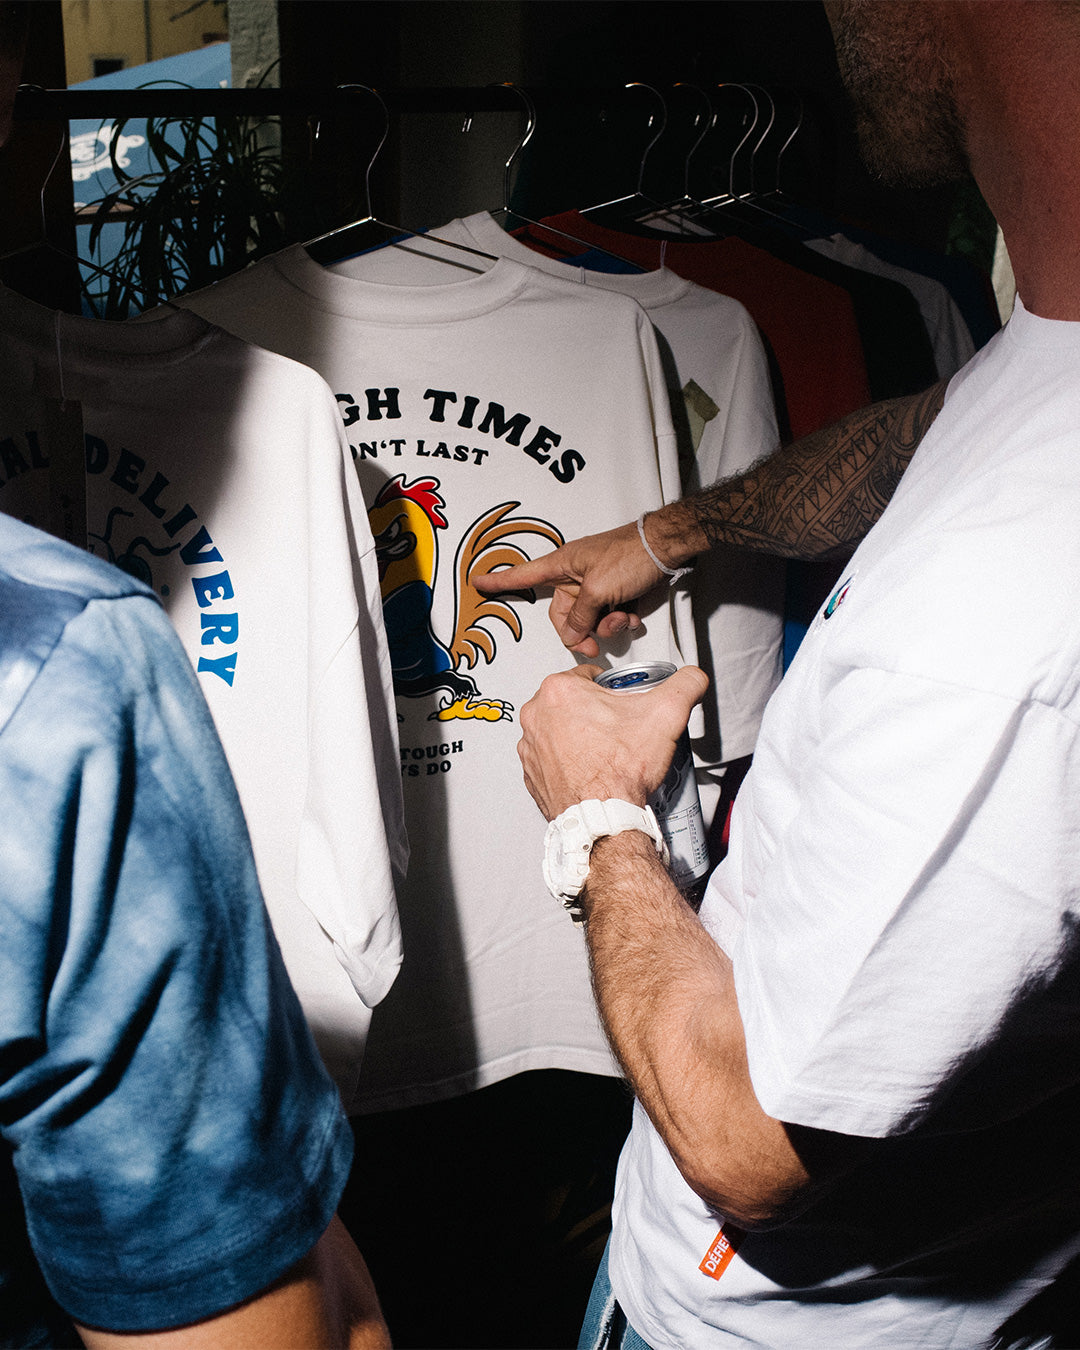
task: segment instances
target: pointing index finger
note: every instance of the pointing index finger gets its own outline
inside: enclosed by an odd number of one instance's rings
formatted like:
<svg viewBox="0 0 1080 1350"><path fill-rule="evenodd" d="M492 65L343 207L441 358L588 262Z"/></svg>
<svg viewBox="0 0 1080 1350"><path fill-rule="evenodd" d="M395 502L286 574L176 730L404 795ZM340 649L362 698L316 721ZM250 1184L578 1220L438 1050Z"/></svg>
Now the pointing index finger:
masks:
<svg viewBox="0 0 1080 1350"><path fill-rule="evenodd" d="M481 593L489 595L518 590L530 589L536 586L551 585L574 580L566 571L559 549L551 553L513 566L501 568L473 578L473 583Z"/></svg>

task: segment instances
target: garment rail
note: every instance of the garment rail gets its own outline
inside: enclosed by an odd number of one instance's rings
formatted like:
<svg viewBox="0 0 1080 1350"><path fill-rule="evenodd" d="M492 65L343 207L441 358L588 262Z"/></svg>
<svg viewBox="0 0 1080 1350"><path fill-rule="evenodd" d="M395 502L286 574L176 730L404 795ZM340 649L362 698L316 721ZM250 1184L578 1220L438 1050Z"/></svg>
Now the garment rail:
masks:
<svg viewBox="0 0 1080 1350"><path fill-rule="evenodd" d="M270 88L211 90L158 88L98 90L45 89L34 86L22 86L17 93L14 114L16 120L193 116L238 116L311 115L364 104L364 96L354 88ZM521 98L511 87L495 86L378 88L391 113L462 113L496 111L521 112ZM603 107L607 102L626 96L622 86L547 91L547 99L571 97L585 106ZM546 100L541 91L529 91L542 105Z"/></svg>

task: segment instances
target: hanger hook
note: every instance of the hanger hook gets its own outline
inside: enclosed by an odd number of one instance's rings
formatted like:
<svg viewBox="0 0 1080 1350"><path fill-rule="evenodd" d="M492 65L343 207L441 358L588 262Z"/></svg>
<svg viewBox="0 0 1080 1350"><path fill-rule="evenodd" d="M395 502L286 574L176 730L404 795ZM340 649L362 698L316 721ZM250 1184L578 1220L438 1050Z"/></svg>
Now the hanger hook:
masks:
<svg viewBox="0 0 1080 1350"><path fill-rule="evenodd" d="M522 86L506 81L488 87L503 88L513 91L521 100L526 114L526 128L521 138L505 163L504 173L503 211L509 216L510 212L511 180L512 167L531 139L536 127L536 105L530 94Z"/></svg>
<svg viewBox="0 0 1080 1350"><path fill-rule="evenodd" d="M39 197L39 204L42 234L43 239L47 237L47 220L45 202L46 189L68 143L68 127L65 122L61 127L60 142L56 154L41 186Z"/></svg>
<svg viewBox="0 0 1080 1350"><path fill-rule="evenodd" d="M774 189L778 194L780 191L780 163L783 156L796 137L802 126L804 118L805 106L802 96L796 93L795 97L797 101L798 115L794 126L777 153L775 164L775 178Z"/></svg>
<svg viewBox="0 0 1080 1350"><path fill-rule="evenodd" d="M716 122L717 114L707 91L695 85L680 81L675 84L674 88L687 88L700 97L703 109L695 115L694 126L703 121L702 130L691 145L685 157L684 172L684 197L689 200L690 160Z"/></svg>
<svg viewBox="0 0 1080 1350"><path fill-rule="evenodd" d="M759 119L759 106L757 100L752 91L748 86L736 83L725 82L718 85L718 90L730 88L739 90L747 95L753 108L753 119L748 128L731 153L729 161L728 190L730 199L735 199L736 195L734 191L734 173L735 163L739 152L751 137Z"/></svg>
<svg viewBox="0 0 1080 1350"><path fill-rule="evenodd" d="M367 217L373 218L371 184L371 176L374 165L387 140L390 126L390 116L388 106L379 92L373 87L356 83L348 83L337 86L338 92L360 91L369 94L377 103L383 115L382 133L369 159L364 176Z"/></svg>
<svg viewBox="0 0 1080 1350"><path fill-rule="evenodd" d="M770 91L764 86L754 83L745 86L751 93L751 97L755 97L754 91L758 91L767 102L769 115L768 120L763 131L750 152L750 174L751 192L756 191L754 172L756 158L767 140L776 120L776 103Z"/></svg>
<svg viewBox="0 0 1080 1350"><path fill-rule="evenodd" d="M47 187L68 143L69 129L67 123L61 123L60 140L55 156L42 182L39 195L39 208L42 240L47 237L47 219L45 203L45 196ZM16 93L28 92L47 93L45 87L35 83L20 83L17 87Z"/></svg>
<svg viewBox="0 0 1080 1350"><path fill-rule="evenodd" d="M667 123L667 104L661 92L652 86L640 81L632 81L624 85L624 89L641 88L645 89L656 98L659 106L659 126L655 134L649 139L642 153L636 187L637 194L642 196L645 166L648 155L664 133ZM655 113L650 113L648 127L652 128L655 118Z"/></svg>

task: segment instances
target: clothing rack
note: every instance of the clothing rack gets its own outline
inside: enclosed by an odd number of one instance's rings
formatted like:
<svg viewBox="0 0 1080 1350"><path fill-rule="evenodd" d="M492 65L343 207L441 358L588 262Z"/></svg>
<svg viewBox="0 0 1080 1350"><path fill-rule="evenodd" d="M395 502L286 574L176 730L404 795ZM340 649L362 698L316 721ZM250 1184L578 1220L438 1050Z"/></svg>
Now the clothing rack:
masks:
<svg viewBox="0 0 1080 1350"><path fill-rule="evenodd" d="M188 116L229 116L318 115L373 101L363 87L318 88L184 89L161 87L138 89L46 89L29 85L18 88L13 117L22 120ZM378 93L391 113L466 113L524 110L521 96L511 84L468 87L379 87ZM622 86L545 91L529 90L530 97L542 107L548 100L570 98L586 107L601 107L614 98L627 96Z"/></svg>
<svg viewBox="0 0 1080 1350"><path fill-rule="evenodd" d="M65 176L51 174L56 152L50 133L40 134L37 129L78 120L122 121L126 119L175 118L290 118L299 123L320 119L337 128L376 123L383 115L377 100L359 84L342 87L308 86L293 88L199 89L160 87L137 89L70 89L23 85L17 92L12 116L32 134L0 163L0 191L11 197L15 187L21 192L19 205L9 216L6 231L0 231L0 252L31 242L41 235L42 207L47 217L46 235L70 255L76 252L71 187ZM391 118L403 113L445 113L465 116L489 112L524 112L523 96L512 87L494 85L474 87L379 87L377 92ZM24 292L55 308L78 310L77 286L68 267L50 255L32 275L18 280ZM617 97L621 90L582 90L583 106L602 107L605 99ZM41 201L37 190L22 189L26 183L48 183L48 191Z"/></svg>
<svg viewBox="0 0 1080 1350"><path fill-rule="evenodd" d="M531 159L527 180L538 199L547 200L535 184L566 181L561 169L555 176L549 163L560 135L566 137L567 115L593 127L598 141L626 150L612 174L612 196L632 180L656 119L658 91L648 87L581 85L540 88L503 84L413 87L377 86L375 98L369 86L351 83L338 86L314 85L286 88L198 89L154 86L140 89L68 89L23 85L17 92L13 113L16 122L40 127L80 120L121 122L127 119L289 118L298 130L307 122L310 132L290 141L293 159L314 153L310 127L325 124L325 145L340 147L342 154L324 148L320 159L337 174L335 191L342 200L358 200L357 168L352 161L354 127L372 125L387 116L399 128L402 114L463 116L466 130L473 114L514 112L516 124L532 105L541 126L555 128L555 139L544 138L540 160ZM63 198L71 190L54 175L47 201L47 235L69 253L76 253L73 211ZM385 185L378 190L378 201L394 200L400 178L400 142L379 162ZM55 157L55 148L38 137L37 159L23 170L26 181L48 182ZM13 242L20 246L39 233L40 203L29 193L19 217L30 223ZM32 281L34 296L62 308L74 303L66 292L49 296ZM620 125L627 131L624 140L610 140ZM685 150L680 147L675 158L681 161Z"/></svg>

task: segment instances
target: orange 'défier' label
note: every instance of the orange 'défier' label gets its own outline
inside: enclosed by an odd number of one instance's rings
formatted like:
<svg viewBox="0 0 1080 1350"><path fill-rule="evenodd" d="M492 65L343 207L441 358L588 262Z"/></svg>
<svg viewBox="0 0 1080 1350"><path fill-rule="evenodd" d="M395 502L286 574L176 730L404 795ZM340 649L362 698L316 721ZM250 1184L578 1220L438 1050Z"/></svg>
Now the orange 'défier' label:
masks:
<svg viewBox="0 0 1080 1350"><path fill-rule="evenodd" d="M720 1230L699 1266L699 1270L714 1280L719 1280L733 1258L743 1235L742 1231L728 1224Z"/></svg>

